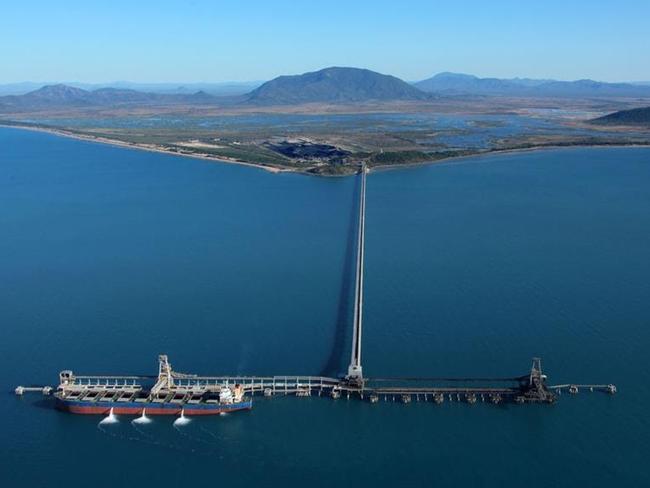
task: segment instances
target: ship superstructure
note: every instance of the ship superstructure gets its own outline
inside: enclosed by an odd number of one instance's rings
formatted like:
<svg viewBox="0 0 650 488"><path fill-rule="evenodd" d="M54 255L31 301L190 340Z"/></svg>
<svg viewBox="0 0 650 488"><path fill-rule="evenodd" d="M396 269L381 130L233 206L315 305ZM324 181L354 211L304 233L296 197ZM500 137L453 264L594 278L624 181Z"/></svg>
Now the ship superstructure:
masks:
<svg viewBox="0 0 650 488"><path fill-rule="evenodd" d="M60 409L79 414L107 414L112 413L118 415L211 415L252 408L252 400L244 396L244 390L240 384L224 384L210 378L174 372L166 355L159 355L159 373L151 387L146 386L147 377L133 376L78 376L68 369L60 373L60 383L54 395Z"/></svg>

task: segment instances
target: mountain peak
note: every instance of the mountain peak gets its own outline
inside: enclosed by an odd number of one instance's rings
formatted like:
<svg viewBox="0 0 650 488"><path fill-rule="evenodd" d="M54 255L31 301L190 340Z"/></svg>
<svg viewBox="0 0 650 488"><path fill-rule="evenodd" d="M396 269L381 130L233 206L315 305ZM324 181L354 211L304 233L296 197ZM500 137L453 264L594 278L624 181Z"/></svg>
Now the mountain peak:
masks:
<svg viewBox="0 0 650 488"><path fill-rule="evenodd" d="M38 103L46 106L61 105L70 105L75 106L82 105L86 105L89 101L91 93L85 90L63 84L56 84L52 85L46 85L28 93L23 96L29 103Z"/></svg>
<svg viewBox="0 0 650 488"><path fill-rule="evenodd" d="M40 88L30 92L26 95L37 96L47 96L70 97L76 97L83 96L89 93L85 90L67 85L63 84L55 84L51 85L46 85Z"/></svg>
<svg viewBox="0 0 650 488"><path fill-rule="evenodd" d="M274 105L321 102L322 103L341 103L352 102L402 100L419 100L429 98L426 94L409 84L393 76L381 74L367 69L344 67L328 67L318 71L295 75L281 76L263 84L248 95L249 102L259 104Z"/></svg>
<svg viewBox="0 0 650 488"><path fill-rule="evenodd" d="M475 80L479 78L474 75L466 74L462 73L446 72L440 72L432 77L431 79L437 79L439 80L444 79L453 80L451 79L460 80Z"/></svg>

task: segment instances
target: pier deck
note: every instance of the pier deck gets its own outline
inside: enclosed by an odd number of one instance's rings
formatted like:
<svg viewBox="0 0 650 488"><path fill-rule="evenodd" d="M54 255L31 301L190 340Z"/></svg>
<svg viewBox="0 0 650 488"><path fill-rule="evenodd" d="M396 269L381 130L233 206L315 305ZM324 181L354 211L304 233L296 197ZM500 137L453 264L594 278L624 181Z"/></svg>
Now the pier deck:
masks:
<svg viewBox="0 0 650 488"><path fill-rule="evenodd" d="M403 384L414 379L396 379L392 380L367 378L362 386L347 379L318 376L223 376L189 377L180 374L180 378L174 378L174 395L182 394L178 401L182 403L196 395L211 391L218 391L222 388L240 385L245 393L250 396L263 395L268 397L281 395L292 396L321 396L355 398L372 402L398 400L408 404L411 400L440 403L444 401L506 403L553 403L562 390L576 395L579 391L597 391L613 394L617 392L613 384L572 384L552 385L543 389L549 396L530 395L530 384L499 386L473 385L469 383L482 379L463 378L459 379L444 378L444 383L459 383L455 385L430 383L416 386ZM135 394L142 387L135 378L146 379L150 377L114 376L81 376L74 386L79 392L79 399L93 394L98 400L120 392L114 399L118 402L120 396L125 398ZM15 391L17 395L34 392L50 395L54 388L47 386L33 387L17 387ZM511 378L491 380L509 382Z"/></svg>

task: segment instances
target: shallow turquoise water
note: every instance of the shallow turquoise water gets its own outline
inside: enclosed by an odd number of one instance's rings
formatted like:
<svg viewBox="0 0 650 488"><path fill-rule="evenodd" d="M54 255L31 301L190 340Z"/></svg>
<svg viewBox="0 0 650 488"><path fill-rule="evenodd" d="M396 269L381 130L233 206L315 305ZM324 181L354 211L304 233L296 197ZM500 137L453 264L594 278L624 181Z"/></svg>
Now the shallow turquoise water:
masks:
<svg viewBox="0 0 650 488"><path fill-rule="evenodd" d="M646 460L650 447L650 391L646 352L650 339L650 151L646 149L570 149L494 156L404 170L371 173L368 183L364 372L369 375L511 375L525 372L533 355L541 355L551 382L616 382L621 393L614 397L594 393L562 398L554 407L369 403L293 398L257 399L253 412L198 420L177 431L166 418L135 429L126 421L99 428L96 420L52 411L38 396L14 397L10 391L18 384L53 384L60 368L89 373L152 373L157 353L167 352L176 369L200 373L315 373L344 369L349 351L344 327L349 324L349 255L357 183L353 178L327 179L294 175L275 175L254 169L105 146L26 131L0 128L0 391L0 485L67 486L87 478L95 487L191 482L237 486L363 484L427 486L643 486L650 482Z"/></svg>

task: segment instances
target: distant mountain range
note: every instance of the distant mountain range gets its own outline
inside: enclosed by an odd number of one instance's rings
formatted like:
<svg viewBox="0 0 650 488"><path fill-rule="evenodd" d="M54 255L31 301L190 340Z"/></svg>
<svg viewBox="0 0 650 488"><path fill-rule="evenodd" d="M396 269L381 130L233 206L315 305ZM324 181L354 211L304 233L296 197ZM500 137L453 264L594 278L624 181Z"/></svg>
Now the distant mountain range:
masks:
<svg viewBox="0 0 650 488"><path fill-rule="evenodd" d="M643 108L639 108L620 111L592 120L591 123L602 125L629 125L650 127L650 107L645 107Z"/></svg>
<svg viewBox="0 0 650 488"><path fill-rule="evenodd" d="M203 90L191 91L186 87L167 88L172 92L161 92L163 85L142 85L156 88L160 91L145 91L122 87L104 87L89 89L61 84L44 86L24 94L0 96L0 112L8 113L66 108L105 107L128 105L168 105L177 104L200 105L247 105L262 106L319 103L329 104L400 101L425 101L441 96L567 97L576 98L615 97L650 97L650 86L639 83L607 83L588 80L570 81L540 80L520 78L511 79L483 78L465 74L441 73L429 79L410 84L396 77L358 68L331 67L314 72L289 76L281 76L267 82L247 93L229 96L217 96Z"/></svg>
<svg viewBox="0 0 650 488"><path fill-rule="evenodd" d="M43 109L97 107L102 106L112 106L126 104L197 104L214 102L215 97L204 92L198 92L187 95L143 92L130 89L110 88L102 88L90 91L61 84L56 85L48 85L23 95L12 95L0 97L0 109L8 111L43 110Z"/></svg>
<svg viewBox="0 0 650 488"><path fill-rule="evenodd" d="M424 100L431 97L426 93L398 78L365 69L337 67L332 67L313 72L289 76L281 76L265 83L250 93L247 98L248 103L263 105L313 103L343 103L373 101L414 100Z"/></svg>
<svg viewBox="0 0 650 488"><path fill-rule="evenodd" d="M194 82L188 83L148 83L121 81L107 83L90 83L68 82L64 83L56 82L45 83L27 82L0 84L0 96L11 95L22 95L48 85L64 84L73 87L91 91L103 88L116 88L164 94L190 94L202 91L214 96L222 96L243 95L261 85L264 81L237 82L233 81L229 82L199 83Z"/></svg>
<svg viewBox="0 0 650 488"><path fill-rule="evenodd" d="M430 78L413 84L423 91L445 95L517 96L540 97L570 97L574 98L597 97L650 97L650 87L641 83L609 83L590 80L565 81L528 79L524 78L505 79L493 78L481 78L471 75L444 72Z"/></svg>

